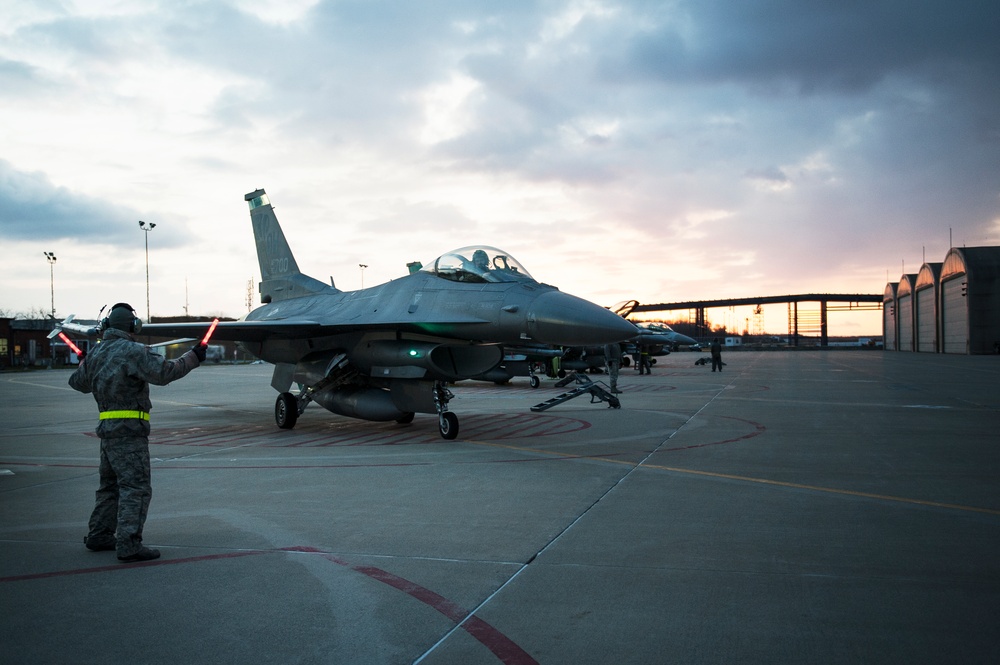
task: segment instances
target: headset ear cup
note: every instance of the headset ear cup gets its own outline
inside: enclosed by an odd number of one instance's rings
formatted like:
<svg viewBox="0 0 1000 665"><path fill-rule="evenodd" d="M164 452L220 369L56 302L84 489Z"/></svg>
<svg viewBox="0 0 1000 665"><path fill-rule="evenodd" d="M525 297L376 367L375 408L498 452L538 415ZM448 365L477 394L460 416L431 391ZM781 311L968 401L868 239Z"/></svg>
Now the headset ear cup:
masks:
<svg viewBox="0 0 1000 665"><path fill-rule="evenodd" d="M132 332L137 334L141 331L142 327L142 320L137 317L136 316L133 320L132 328Z"/></svg>

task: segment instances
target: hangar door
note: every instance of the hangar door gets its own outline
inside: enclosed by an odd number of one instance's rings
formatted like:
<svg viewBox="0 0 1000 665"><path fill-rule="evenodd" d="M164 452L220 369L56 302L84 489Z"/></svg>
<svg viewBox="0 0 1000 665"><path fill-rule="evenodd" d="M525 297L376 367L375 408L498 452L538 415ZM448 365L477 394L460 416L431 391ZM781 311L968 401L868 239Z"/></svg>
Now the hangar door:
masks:
<svg viewBox="0 0 1000 665"><path fill-rule="evenodd" d="M968 317L968 298L964 296L966 276L962 275L942 283L942 353L958 353L965 354L969 352L968 343L969 324Z"/></svg>
<svg viewBox="0 0 1000 665"><path fill-rule="evenodd" d="M899 309L898 307L899 351L913 351L913 301L911 293L900 297L898 301Z"/></svg>
<svg viewBox="0 0 1000 665"><path fill-rule="evenodd" d="M935 290L932 286L916 292L915 326L916 334L916 343L915 350L922 352L936 352L936 314L934 304L934 296Z"/></svg>
<svg viewBox="0 0 1000 665"><path fill-rule="evenodd" d="M896 350L896 332L895 309L893 301L887 301L883 303L883 328L884 350Z"/></svg>

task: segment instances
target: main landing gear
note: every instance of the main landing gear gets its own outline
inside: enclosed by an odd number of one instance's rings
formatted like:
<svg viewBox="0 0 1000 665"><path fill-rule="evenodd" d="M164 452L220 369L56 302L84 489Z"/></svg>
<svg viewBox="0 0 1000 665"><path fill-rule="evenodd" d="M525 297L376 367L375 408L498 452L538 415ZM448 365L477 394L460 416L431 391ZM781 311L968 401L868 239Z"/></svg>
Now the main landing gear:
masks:
<svg viewBox="0 0 1000 665"><path fill-rule="evenodd" d="M275 405L275 421L279 428L284 429L292 429L295 425L300 414L299 410L298 399L290 393L285 392L278 395Z"/></svg>
<svg viewBox="0 0 1000 665"><path fill-rule="evenodd" d="M275 402L274 415L277 426L282 429L292 429L308 403L312 400L312 396L322 384L313 387L304 389L299 396L286 392L279 394ZM448 403L454 396L443 381L435 381L432 388L434 407L438 417L439 430L441 437L447 440L452 440L457 437L459 430L458 416L448 410ZM408 424L414 420L414 412L407 411L395 420L400 424Z"/></svg>

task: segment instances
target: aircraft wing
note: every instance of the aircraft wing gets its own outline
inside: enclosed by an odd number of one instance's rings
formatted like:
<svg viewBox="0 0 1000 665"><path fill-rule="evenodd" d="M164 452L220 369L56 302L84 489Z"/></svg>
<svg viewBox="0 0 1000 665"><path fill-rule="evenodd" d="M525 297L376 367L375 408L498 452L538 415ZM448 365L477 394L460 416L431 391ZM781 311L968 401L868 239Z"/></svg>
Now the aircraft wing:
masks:
<svg viewBox="0 0 1000 665"><path fill-rule="evenodd" d="M297 320L295 321L240 321L220 322L212 336L212 340L235 341L259 341L273 337L298 338L324 335L323 329L328 327L314 321ZM187 323L158 323L144 324L140 333L141 336L168 337L199 339L208 331L211 322L189 322Z"/></svg>
<svg viewBox="0 0 1000 665"><path fill-rule="evenodd" d="M417 332L430 332L435 326L454 324L485 323L480 319L459 316L454 318L438 317L433 321L398 321L354 319L348 323L333 324L304 319L220 322L212 336L213 340L257 342L273 338L297 339L320 337L358 331L391 330L409 330ZM144 324L140 334L158 337L200 338L207 332L210 322L189 323L158 323Z"/></svg>

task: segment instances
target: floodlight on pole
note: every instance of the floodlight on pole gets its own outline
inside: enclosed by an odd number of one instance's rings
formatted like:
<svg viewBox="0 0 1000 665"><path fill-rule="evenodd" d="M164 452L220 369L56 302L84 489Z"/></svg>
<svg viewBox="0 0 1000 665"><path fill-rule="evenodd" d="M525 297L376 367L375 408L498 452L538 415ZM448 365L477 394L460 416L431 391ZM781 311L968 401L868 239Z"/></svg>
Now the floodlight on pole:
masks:
<svg viewBox="0 0 1000 665"><path fill-rule="evenodd" d="M361 287L363 290L364 286L364 269L368 267L366 264L359 264L359 266L361 273Z"/></svg>
<svg viewBox="0 0 1000 665"><path fill-rule="evenodd" d="M50 281L51 303L51 317L55 319L54 294L54 265L58 259L53 252L44 251L43 254L44 254L50 266Z"/></svg>
<svg viewBox="0 0 1000 665"><path fill-rule="evenodd" d="M145 232L145 251L146 273L146 284L147 314L146 321L150 322L150 309L149 286L149 271L148 248L148 233L155 228L156 224L154 223L150 223L140 220L138 223L140 228Z"/></svg>

